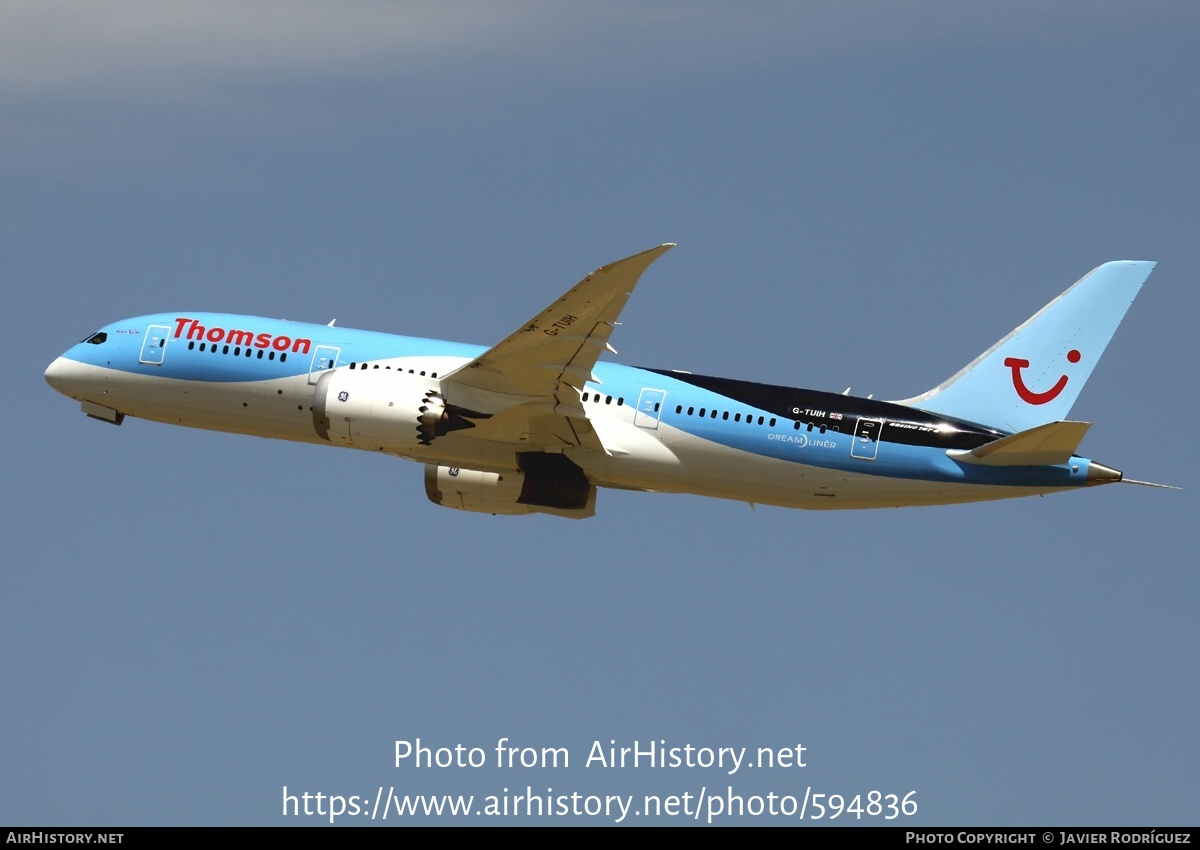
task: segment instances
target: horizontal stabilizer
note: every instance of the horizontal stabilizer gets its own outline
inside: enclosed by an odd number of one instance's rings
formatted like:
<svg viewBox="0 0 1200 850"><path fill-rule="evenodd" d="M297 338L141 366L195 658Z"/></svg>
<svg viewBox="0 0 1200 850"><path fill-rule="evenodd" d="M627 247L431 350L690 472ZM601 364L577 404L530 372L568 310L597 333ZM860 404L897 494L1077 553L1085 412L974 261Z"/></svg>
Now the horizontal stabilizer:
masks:
<svg viewBox="0 0 1200 850"><path fill-rule="evenodd" d="M971 450L948 450L947 455L956 461L988 466L1022 466L1055 465L1067 463L1075 453L1091 423L1074 421L1060 421L1038 426L994 441Z"/></svg>

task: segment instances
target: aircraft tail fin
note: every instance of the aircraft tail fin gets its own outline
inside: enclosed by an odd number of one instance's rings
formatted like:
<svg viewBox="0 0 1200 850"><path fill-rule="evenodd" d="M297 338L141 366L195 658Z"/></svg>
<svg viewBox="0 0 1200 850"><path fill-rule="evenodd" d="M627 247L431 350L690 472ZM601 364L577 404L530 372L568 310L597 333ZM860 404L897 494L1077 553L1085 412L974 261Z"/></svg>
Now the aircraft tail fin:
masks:
<svg viewBox="0 0 1200 850"><path fill-rule="evenodd" d="M1111 261L1096 268L945 382L922 394L896 403L1016 433L1064 420L1123 317L1156 263L1149 261Z"/></svg>
<svg viewBox="0 0 1200 850"><path fill-rule="evenodd" d="M947 455L956 461L988 466L1016 466L1055 465L1067 463L1076 452L1091 423L1071 421L1060 421L1039 426L1007 436L970 450L948 450Z"/></svg>

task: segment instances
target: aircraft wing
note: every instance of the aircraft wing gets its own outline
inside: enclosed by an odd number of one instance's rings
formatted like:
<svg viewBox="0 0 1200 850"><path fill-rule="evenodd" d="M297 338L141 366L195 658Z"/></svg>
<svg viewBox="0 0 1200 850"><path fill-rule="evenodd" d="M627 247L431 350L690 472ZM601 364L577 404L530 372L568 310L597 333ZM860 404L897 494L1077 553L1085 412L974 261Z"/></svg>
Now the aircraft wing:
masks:
<svg viewBox="0 0 1200 850"><path fill-rule="evenodd" d="M675 243L667 243L599 268L505 339L442 379L443 391L450 402L468 409L498 415L482 423L472 436L521 441L544 448L578 445L602 449L577 397L587 381L594 381L592 370L602 351L612 349L608 342L618 318L644 270Z"/></svg>
<svg viewBox="0 0 1200 850"><path fill-rule="evenodd" d="M592 369L600 354L606 348L614 326L640 276L649 264L675 245L668 243L599 268L501 342L446 377L444 384L508 395L541 398L555 396L562 384L580 390L591 377Z"/></svg>

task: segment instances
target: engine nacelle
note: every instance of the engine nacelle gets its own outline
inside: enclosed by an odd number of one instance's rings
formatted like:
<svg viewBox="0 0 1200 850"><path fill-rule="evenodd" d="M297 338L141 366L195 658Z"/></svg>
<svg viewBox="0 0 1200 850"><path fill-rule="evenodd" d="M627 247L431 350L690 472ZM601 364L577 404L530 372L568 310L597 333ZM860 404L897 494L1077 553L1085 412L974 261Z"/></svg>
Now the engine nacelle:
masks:
<svg viewBox="0 0 1200 850"><path fill-rule="evenodd" d="M336 444L388 451L402 450L428 444L435 438L457 429L475 426L449 409L441 395L436 379L388 370L359 371L350 369L335 369L321 374L314 389L313 422L317 435Z"/></svg>
<svg viewBox="0 0 1200 850"><path fill-rule="evenodd" d="M581 469L563 455L538 453L523 453L518 455L520 469L499 473L427 464L425 470L425 487L428 498L435 503L445 507L468 511L508 515L543 513L570 518L586 518L595 514L596 488L588 482Z"/></svg>

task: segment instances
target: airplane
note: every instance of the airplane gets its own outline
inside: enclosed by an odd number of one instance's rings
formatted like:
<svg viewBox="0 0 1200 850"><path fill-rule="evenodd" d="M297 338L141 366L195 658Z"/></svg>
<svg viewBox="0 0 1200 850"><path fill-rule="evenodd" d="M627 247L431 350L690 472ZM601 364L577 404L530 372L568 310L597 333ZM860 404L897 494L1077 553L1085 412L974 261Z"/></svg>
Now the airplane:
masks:
<svg viewBox="0 0 1200 850"><path fill-rule="evenodd" d="M360 449L424 463L427 498L443 507L503 515L540 514L582 519L594 515L598 488L695 494L758 504L810 509L879 508L972 502L1066 491L1129 480L1119 471L1077 454L1089 424L1065 418L1155 262L1114 260L1094 269L953 376L927 392L897 402L601 361L623 308L648 266L675 245L667 243L601 267L493 347L225 313L177 312L141 316L109 324L61 354L44 372L50 387L79 402L86 416L119 426L126 416L198 428Z"/></svg>

